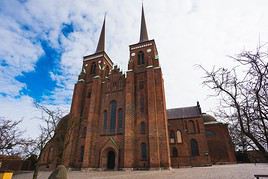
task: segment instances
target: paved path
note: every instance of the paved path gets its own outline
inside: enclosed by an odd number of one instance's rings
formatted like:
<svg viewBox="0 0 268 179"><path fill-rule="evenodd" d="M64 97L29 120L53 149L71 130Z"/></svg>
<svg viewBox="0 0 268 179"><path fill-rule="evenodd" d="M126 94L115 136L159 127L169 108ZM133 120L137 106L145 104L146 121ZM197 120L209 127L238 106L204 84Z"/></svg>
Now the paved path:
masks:
<svg viewBox="0 0 268 179"><path fill-rule="evenodd" d="M209 167L182 168L178 169L167 170L157 171L108 171L98 172L94 171L90 172L70 171L68 174L69 179L103 179L107 178L108 179L136 179L140 178L145 179L170 179L168 178L177 179L254 179L254 174L268 174L268 164L256 164L258 165L250 164L234 164L230 165L216 165ZM12 179L31 179L32 172L24 174L15 175ZM38 179L47 179L50 173L51 172L40 172Z"/></svg>

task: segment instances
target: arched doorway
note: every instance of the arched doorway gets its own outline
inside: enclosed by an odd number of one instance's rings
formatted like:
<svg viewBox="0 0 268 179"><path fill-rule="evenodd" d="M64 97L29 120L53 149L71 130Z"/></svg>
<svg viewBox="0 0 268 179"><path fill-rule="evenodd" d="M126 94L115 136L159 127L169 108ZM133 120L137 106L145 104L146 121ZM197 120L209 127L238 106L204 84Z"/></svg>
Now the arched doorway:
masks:
<svg viewBox="0 0 268 179"><path fill-rule="evenodd" d="M112 170L115 168L115 152L111 150L107 153L107 169Z"/></svg>

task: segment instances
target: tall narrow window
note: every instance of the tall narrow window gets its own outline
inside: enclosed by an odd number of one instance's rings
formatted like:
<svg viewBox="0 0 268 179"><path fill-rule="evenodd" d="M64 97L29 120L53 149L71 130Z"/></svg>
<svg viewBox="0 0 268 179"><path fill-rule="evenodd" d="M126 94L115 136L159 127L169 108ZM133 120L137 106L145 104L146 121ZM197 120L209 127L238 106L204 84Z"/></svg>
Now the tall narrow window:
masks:
<svg viewBox="0 0 268 179"><path fill-rule="evenodd" d="M84 153L84 146L81 146L80 149L80 161L82 162L83 161Z"/></svg>
<svg viewBox="0 0 268 179"><path fill-rule="evenodd" d="M141 159L143 160L147 160L147 147L145 143L141 143Z"/></svg>
<svg viewBox="0 0 268 179"><path fill-rule="evenodd" d="M198 156L199 154L199 150L197 141L195 139L191 139L191 152L192 156Z"/></svg>
<svg viewBox="0 0 268 179"><path fill-rule="evenodd" d="M110 106L110 130L113 131L114 131L114 130L116 126L116 110L117 106L116 101L112 100L114 101L111 101Z"/></svg>
<svg viewBox="0 0 268 179"><path fill-rule="evenodd" d="M182 143L182 135L180 130L177 130L177 143Z"/></svg>
<svg viewBox="0 0 268 179"><path fill-rule="evenodd" d="M140 132L141 134L145 134L145 122L141 122L140 127Z"/></svg>
<svg viewBox="0 0 268 179"><path fill-rule="evenodd" d="M104 130L107 129L107 111L105 110L103 114L103 126Z"/></svg>
<svg viewBox="0 0 268 179"><path fill-rule="evenodd" d="M144 81L139 81L139 89L144 89Z"/></svg>
<svg viewBox="0 0 268 179"><path fill-rule="evenodd" d="M82 133L81 137L84 138L86 137L87 127L84 127Z"/></svg>
<svg viewBox="0 0 268 179"><path fill-rule="evenodd" d="M121 129L123 128L123 110L120 108L118 111L118 128Z"/></svg>
<svg viewBox="0 0 268 179"><path fill-rule="evenodd" d="M90 74L96 74L96 63L94 61L91 66Z"/></svg>
<svg viewBox="0 0 268 179"><path fill-rule="evenodd" d="M170 137L169 135L170 139L170 143L174 143L175 141L175 133L172 129L170 132Z"/></svg>
<svg viewBox="0 0 268 179"><path fill-rule="evenodd" d="M189 123L189 133L196 133L196 131L195 124L193 120L190 120Z"/></svg>
<svg viewBox="0 0 268 179"><path fill-rule="evenodd" d="M141 51L139 51L138 56L138 65L144 64L144 53Z"/></svg>
<svg viewBox="0 0 268 179"><path fill-rule="evenodd" d="M145 107L144 102L144 96L142 94L140 97L140 110L143 114L144 110L144 105Z"/></svg>
<svg viewBox="0 0 268 179"><path fill-rule="evenodd" d="M178 156L178 152L176 147L173 147L172 150L172 157L177 157Z"/></svg>

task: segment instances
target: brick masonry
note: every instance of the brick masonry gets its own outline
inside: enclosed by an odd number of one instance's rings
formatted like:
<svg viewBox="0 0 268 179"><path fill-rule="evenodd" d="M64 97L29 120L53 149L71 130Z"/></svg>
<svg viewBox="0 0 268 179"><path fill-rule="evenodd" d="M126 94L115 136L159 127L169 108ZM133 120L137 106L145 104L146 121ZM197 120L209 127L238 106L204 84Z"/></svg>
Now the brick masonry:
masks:
<svg viewBox="0 0 268 179"><path fill-rule="evenodd" d="M61 163L70 168L76 168L88 170L97 169L106 170L131 169L154 169L187 166L199 166L210 165L218 161L223 162L235 162L233 149L228 131L227 126L220 123L214 124L205 124L201 111L198 116L193 116L173 118L168 120L166 105L164 85L156 45L154 40L145 40L129 46L130 54L127 73L122 73L119 67L113 65L112 61L104 51L98 51L90 56L84 56L82 70L75 85L73 95L70 113L59 122L55 136L48 142L41 154L40 163L43 169L52 169ZM206 130L218 135L207 137ZM220 156L221 152L225 155Z"/></svg>

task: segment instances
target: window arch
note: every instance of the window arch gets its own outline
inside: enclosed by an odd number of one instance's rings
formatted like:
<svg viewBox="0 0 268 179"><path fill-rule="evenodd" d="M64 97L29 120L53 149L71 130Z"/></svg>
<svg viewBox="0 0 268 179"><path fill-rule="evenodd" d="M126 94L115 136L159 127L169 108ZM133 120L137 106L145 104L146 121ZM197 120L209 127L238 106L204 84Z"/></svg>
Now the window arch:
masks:
<svg viewBox="0 0 268 179"><path fill-rule="evenodd" d="M191 139L191 155L194 156L198 156L199 154L198 142L194 139Z"/></svg>
<svg viewBox="0 0 268 179"><path fill-rule="evenodd" d="M140 125L140 132L141 134L145 134L145 129L146 131L145 126L145 122L141 122Z"/></svg>
<svg viewBox="0 0 268 179"><path fill-rule="evenodd" d="M175 141L175 133L172 129L170 132L170 137L169 135L170 139L170 143L174 143Z"/></svg>
<svg viewBox="0 0 268 179"><path fill-rule="evenodd" d="M121 107L118 111L118 128L121 129L123 128L123 111Z"/></svg>
<svg viewBox="0 0 268 179"><path fill-rule="evenodd" d="M195 124L193 120L190 120L189 123L189 133L196 133L196 129Z"/></svg>
<svg viewBox="0 0 268 179"><path fill-rule="evenodd" d="M146 143L141 143L141 159L143 160L147 160L147 148Z"/></svg>
<svg viewBox="0 0 268 179"><path fill-rule="evenodd" d="M182 143L182 135L180 130L177 130L176 135L177 139L177 143Z"/></svg>
<svg viewBox="0 0 268 179"><path fill-rule="evenodd" d="M145 63L144 58L144 53L141 51L139 51L138 54L138 65L144 64Z"/></svg>
<svg viewBox="0 0 268 179"><path fill-rule="evenodd" d="M116 112L117 104L115 100L113 100L112 102L111 100L110 107L110 129L113 130L115 129L116 125Z"/></svg>
<svg viewBox="0 0 268 179"><path fill-rule="evenodd" d="M178 157L178 151L176 147L173 147L172 150L172 156L174 157Z"/></svg>
<svg viewBox="0 0 268 179"><path fill-rule="evenodd" d="M103 128L106 129L107 129L107 113L106 109L103 113Z"/></svg>
<svg viewBox="0 0 268 179"><path fill-rule="evenodd" d="M90 74L96 74L96 63L94 61L91 66Z"/></svg>

